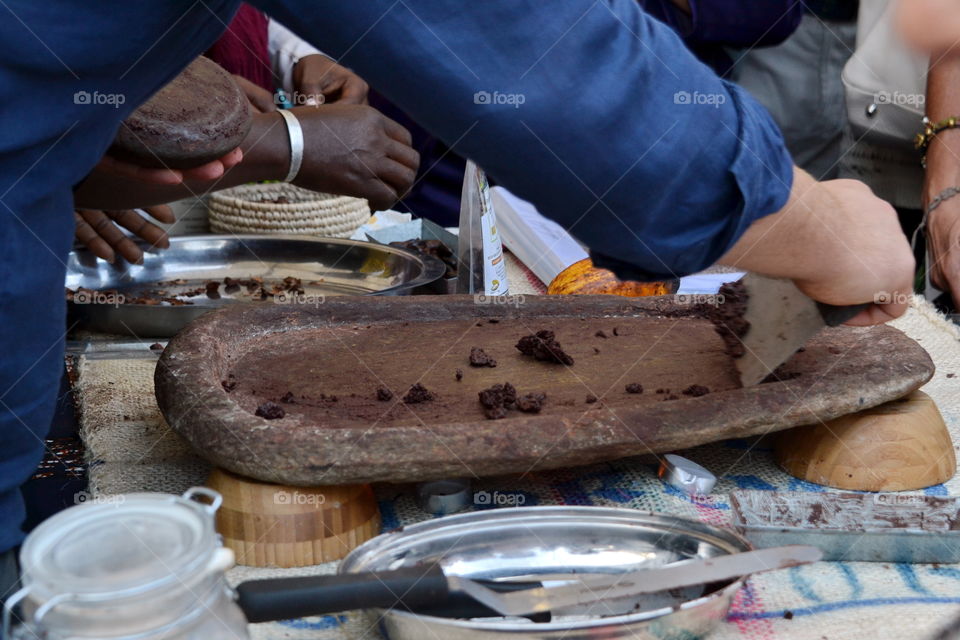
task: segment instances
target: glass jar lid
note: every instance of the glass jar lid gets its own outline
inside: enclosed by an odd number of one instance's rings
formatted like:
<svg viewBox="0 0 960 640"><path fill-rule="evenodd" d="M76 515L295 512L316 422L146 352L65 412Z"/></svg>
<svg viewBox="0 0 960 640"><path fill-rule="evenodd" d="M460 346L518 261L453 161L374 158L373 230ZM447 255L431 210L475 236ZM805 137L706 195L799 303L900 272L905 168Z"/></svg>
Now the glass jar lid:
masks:
<svg viewBox="0 0 960 640"><path fill-rule="evenodd" d="M213 514L220 501L219 495L203 488L194 488L181 497L164 494L128 494L83 504L66 510L45 521L28 536L20 553L24 586L29 589L32 597L42 601L60 594L71 594L82 599L99 600L138 595L177 582L183 583L203 569L218 546ZM191 499L195 495L206 495L214 504L203 504Z"/></svg>

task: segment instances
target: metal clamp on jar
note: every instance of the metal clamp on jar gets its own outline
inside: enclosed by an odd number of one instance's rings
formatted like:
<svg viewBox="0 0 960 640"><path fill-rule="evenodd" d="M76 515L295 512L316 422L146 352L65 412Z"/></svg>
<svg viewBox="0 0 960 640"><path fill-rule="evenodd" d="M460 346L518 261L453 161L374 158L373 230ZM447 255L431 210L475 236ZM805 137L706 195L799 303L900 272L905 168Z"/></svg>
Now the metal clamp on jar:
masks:
<svg viewBox="0 0 960 640"><path fill-rule="evenodd" d="M223 500L217 492L195 486L180 496L146 493L110 496L65 510L40 525L27 537L20 554L23 588L7 600L4 609L4 638L10 638L13 607L21 605L26 636L56 640L111 637L117 640L248 640L246 620L225 580L225 571L235 563L232 551L221 546L214 527L214 514ZM198 502L195 497L204 497L208 502Z"/></svg>

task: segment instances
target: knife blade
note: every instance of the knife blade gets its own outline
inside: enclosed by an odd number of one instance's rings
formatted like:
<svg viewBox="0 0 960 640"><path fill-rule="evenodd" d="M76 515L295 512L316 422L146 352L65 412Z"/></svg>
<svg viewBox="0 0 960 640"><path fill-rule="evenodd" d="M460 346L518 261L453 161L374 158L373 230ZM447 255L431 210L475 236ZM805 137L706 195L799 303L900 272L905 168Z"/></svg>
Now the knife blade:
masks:
<svg viewBox="0 0 960 640"><path fill-rule="evenodd" d="M748 272L741 281L748 297L746 311L743 317L750 325L742 339L745 349L744 355L736 360L742 386L746 387L756 385L787 360L812 337L827 326L837 326L851 319L871 305L834 306L816 302L801 292L791 280L770 278Z"/></svg>
<svg viewBox="0 0 960 640"><path fill-rule="evenodd" d="M509 593L498 593L470 580L454 578L451 586L466 593L479 602L504 615L525 616L608 600L644 595L686 587L730 580L752 574L792 567L815 562L822 558L822 551L817 547L802 545L790 545L761 550L688 560L653 569L640 570L607 577L582 579L563 586L549 587L545 586Z"/></svg>

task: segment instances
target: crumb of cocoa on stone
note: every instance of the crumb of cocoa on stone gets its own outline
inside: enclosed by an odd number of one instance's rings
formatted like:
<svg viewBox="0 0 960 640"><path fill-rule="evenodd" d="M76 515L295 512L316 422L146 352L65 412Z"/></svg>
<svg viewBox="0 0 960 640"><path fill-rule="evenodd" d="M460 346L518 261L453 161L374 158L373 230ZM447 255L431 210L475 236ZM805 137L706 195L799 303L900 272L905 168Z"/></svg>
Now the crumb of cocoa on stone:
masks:
<svg viewBox="0 0 960 640"><path fill-rule="evenodd" d="M234 390L237 386L237 382L233 374L228 374L227 379L221 381L221 385L226 392L228 393Z"/></svg>
<svg viewBox="0 0 960 640"><path fill-rule="evenodd" d="M947 373L946 376L946 378L955 378L956 374L954 373Z"/></svg>
<svg viewBox="0 0 960 640"><path fill-rule="evenodd" d="M598 399L595 395L589 394L588 396L587 394L585 401L587 404L591 404L595 403L599 400Z"/></svg>
<svg viewBox="0 0 960 640"><path fill-rule="evenodd" d="M671 390L664 388L659 388L654 392L657 394L669 394Z"/></svg>
<svg viewBox="0 0 960 640"><path fill-rule="evenodd" d="M295 399L293 392L288 391L280 398L280 402L287 404L295 404Z"/></svg>
<svg viewBox="0 0 960 640"><path fill-rule="evenodd" d="M463 369L457 368L455 371L455 380L459 382L463 380L464 374L462 370Z"/></svg>
<svg viewBox="0 0 960 640"><path fill-rule="evenodd" d="M792 620L794 617L793 611L787 610L783 613L783 618L787 620Z"/></svg>
<svg viewBox="0 0 960 640"><path fill-rule="evenodd" d="M469 364L473 367L497 367L497 361L491 357L480 347L472 347L469 356Z"/></svg>
<svg viewBox="0 0 960 640"><path fill-rule="evenodd" d="M526 409L519 409L525 411L539 411L539 409L532 409L539 399L540 406L545 398L545 394L527 394L523 399L519 399L515 388L511 383L507 382L502 384L496 384L487 389L480 391L478 395L480 403L483 407L485 416L489 419L500 419L506 417L508 408L520 408L518 403L522 400Z"/></svg>
<svg viewBox="0 0 960 640"><path fill-rule="evenodd" d="M519 411L529 413L539 413L542 409L546 399L546 394L541 392L539 393L529 393L517 398L516 403L516 407Z"/></svg>
<svg viewBox="0 0 960 640"><path fill-rule="evenodd" d="M620 336L618 327L614 327L612 331L613 335L616 336Z"/></svg>
<svg viewBox="0 0 960 640"><path fill-rule="evenodd" d="M536 334L522 337L515 346L523 354L534 358L539 361L554 362L570 366L574 364L574 359L562 349L560 343L556 340L554 332L547 330L540 330Z"/></svg>
<svg viewBox="0 0 960 640"><path fill-rule="evenodd" d="M156 352L160 352L164 350L164 346L160 343L154 343L149 347L152 351Z"/></svg>
<svg viewBox="0 0 960 640"><path fill-rule="evenodd" d="M486 321L490 324L496 324L500 322L500 320L496 318L491 318Z"/></svg>
<svg viewBox="0 0 960 640"><path fill-rule="evenodd" d="M625 392L632 394L643 394L643 388L640 383L630 383L625 386Z"/></svg>
<svg viewBox="0 0 960 640"><path fill-rule="evenodd" d="M693 384L688 387L682 391L683 394L694 397L700 397L706 395L710 393L710 389L703 385Z"/></svg>
<svg viewBox="0 0 960 640"><path fill-rule="evenodd" d="M392 391L385 387L382 386L377 389L376 394L377 400L383 402L389 401L393 399L394 395Z"/></svg>
<svg viewBox="0 0 960 640"><path fill-rule="evenodd" d="M839 355L844 352L841 348L833 345L827 347L828 352L834 355Z"/></svg>
<svg viewBox="0 0 960 640"><path fill-rule="evenodd" d="M680 397L675 394L671 394L664 396L661 401L665 401L678 400L679 398Z"/></svg>
<svg viewBox="0 0 960 640"><path fill-rule="evenodd" d="M415 383L403 398L403 402L407 404L416 404L434 400L436 395L426 389L421 383Z"/></svg>
<svg viewBox="0 0 960 640"><path fill-rule="evenodd" d="M725 351L731 358L741 358L746 353L742 340L749 329L749 322L743 318L746 311L749 296L742 282L737 281L723 284L719 289L718 298L724 301L719 304L700 304L695 307L697 313L713 323L716 331L723 341L725 346Z"/></svg>
<svg viewBox="0 0 960 640"><path fill-rule="evenodd" d="M599 348L595 347L593 347L593 349L595 354L599 354L601 352Z"/></svg>
<svg viewBox="0 0 960 640"><path fill-rule="evenodd" d="M596 338L597 337L606 339L609 337L606 333L606 332L602 330L599 330L594 334Z"/></svg>
<svg viewBox="0 0 960 640"><path fill-rule="evenodd" d="M255 414L258 416L268 420L280 419L286 416L283 408L274 402L268 401L257 407Z"/></svg>
<svg viewBox="0 0 960 640"><path fill-rule="evenodd" d="M491 387L483 390L478 393L479 401L483 408L484 414L487 418L492 420L505 418L507 414L504 389L504 385L496 384Z"/></svg>

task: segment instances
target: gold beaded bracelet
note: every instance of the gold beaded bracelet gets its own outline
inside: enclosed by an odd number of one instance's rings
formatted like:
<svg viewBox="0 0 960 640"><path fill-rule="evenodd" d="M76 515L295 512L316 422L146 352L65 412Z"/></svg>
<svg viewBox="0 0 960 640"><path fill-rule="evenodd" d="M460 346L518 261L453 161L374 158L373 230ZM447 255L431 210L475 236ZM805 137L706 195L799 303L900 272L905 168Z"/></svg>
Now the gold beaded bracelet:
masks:
<svg viewBox="0 0 960 640"><path fill-rule="evenodd" d="M926 157L929 146L937 135L948 129L960 128L960 117L953 116L939 122L933 123L926 115L923 119L924 130L915 137L915 146L917 150L923 152L922 165L925 170L927 166Z"/></svg>

